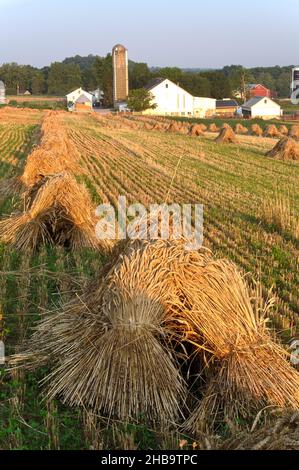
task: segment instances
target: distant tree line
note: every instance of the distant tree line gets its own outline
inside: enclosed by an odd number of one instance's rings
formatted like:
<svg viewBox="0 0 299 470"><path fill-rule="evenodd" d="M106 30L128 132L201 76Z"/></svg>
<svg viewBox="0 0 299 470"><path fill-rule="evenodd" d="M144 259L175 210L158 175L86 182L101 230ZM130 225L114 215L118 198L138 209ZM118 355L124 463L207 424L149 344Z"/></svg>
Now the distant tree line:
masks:
<svg viewBox="0 0 299 470"><path fill-rule="evenodd" d="M225 97L234 97L238 92L242 94L247 83L261 83L272 90L279 97L288 97L290 89L291 66L287 67L259 67L246 69L239 65L227 66L220 70L197 71L185 70L175 67L170 67L151 69L144 63L137 63L129 61L129 69L130 89L140 89L152 79L158 77L168 78L181 86L195 96L209 96L218 99ZM19 65L15 63L3 64L0 68L0 79L5 82L8 96L16 94L18 90L23 93L27 90L34 94L63 95L80 86L88 90L93 90L99 87L104 91L107 106L112 103L112 79L113 75L111 53L104 57L90 55L86 57L77 56L66 59L62 62L54 62L49 66L40 69L29 65Z"/></svg>

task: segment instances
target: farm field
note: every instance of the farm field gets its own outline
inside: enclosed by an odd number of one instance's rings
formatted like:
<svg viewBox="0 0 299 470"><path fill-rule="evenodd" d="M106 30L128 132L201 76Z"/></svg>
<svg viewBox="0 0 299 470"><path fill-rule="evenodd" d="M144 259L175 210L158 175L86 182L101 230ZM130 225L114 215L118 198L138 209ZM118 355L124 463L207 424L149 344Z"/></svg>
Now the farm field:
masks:
<svg viewBox="0 0 299 470"><path fill-rule="evenodd" d="M299 163L275 160L264 156L277 143L277 139L240 135L236 144L217 144L214 140L217 134L208 131L199 137L144 128L142 119L116 116L99 117L94 114L74 114L56 111L54 117L69 138L70 148L69 160L76 159L76 179L85 185L95 206L108 201L116 207L119 195L126 196L129 203L139 202L147 206L157 203L200 203L204 205L204 246L212 250L216 257L234 261L241 270L261 282L263 297L267 298L271 288L276 302L269 320L284 343L299 335L299 241L297 228L280 227L266 219L267 207L276 204L277 198L286 201L297 224L299 219ZM173 448L179 448L180 439L187 439L191 447L193 439L174 430L168 433L142 424L114 423L99 435L94 422L87 410L67 407L58 400L41 398L40 381L48 371L46 366L33 372L21 369L8 372L0 367L0 422L0 449ZM47 311L54 309L85 289L108 257L87 248L77 251L61 246L45 246L34 252L20 252L8 244L0 243L0 318L7 355L18 352L23 341L30 336L33 324ZM29 110L10 110L0 109L0 214L4 217L14 211L20 203L19 194L5 194L5 181L22 174L28 156L39 143L45 112ZM226 428L221 431L226 438L228 432Z"/></svg>
<svg viewBox="0 0 299 470"><path fill-rule="evenodd" d="M13 100L21 102L29 102L40 101L38 102L44 101L48 102L49 101L65 101L65 97L60 96L42 95L8 95L7 97L9 101Z"/></svg>

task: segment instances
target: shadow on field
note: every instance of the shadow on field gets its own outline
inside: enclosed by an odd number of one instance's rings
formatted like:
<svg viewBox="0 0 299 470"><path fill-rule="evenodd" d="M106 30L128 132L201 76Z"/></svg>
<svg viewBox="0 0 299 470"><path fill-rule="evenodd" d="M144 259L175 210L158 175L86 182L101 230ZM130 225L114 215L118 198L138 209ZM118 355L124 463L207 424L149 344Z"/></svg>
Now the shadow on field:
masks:
<svg viewBox="0 0 299 470"><path fill-rule="evenodd" d="M251 214L245 213L240 212L238 215L241 220L248 223L253 226L258 227L270 234L274 234L277 233L283 237L286 241L291 242L299 250L299 241L293 234L288 231L281 228L274 224L269 224L264 221L260 218Z"/></svg>

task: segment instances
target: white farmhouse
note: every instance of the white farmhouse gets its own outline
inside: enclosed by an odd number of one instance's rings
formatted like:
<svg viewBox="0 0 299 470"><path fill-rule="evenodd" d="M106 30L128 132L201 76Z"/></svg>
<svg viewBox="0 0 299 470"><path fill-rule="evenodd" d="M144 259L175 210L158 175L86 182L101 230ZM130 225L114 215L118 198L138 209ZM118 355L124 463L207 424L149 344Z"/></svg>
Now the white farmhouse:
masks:
<svg viewBox="0 0 299 470"><path fill-rule="evenodd" d="M185 90L168 79L160 78L152 80L145 88L153 95L153 101L156 105L156 109L150 109L145 111L144 114L161 115L167 116L204 117L215 113L216 103L215 99L194 97Z"/></svg>
<svg viewBox="0 0 299 470"><path fill-rule="evenodd" d="M92 103L94 98L92 94L84 90L81 87L77 89L66 95L68 108L69 107L73 104L75 104L82 95L86 97Z"/></svg>
<svg viewBox="0 0 299 470"><path fill-rule="evenodd" d="M276 102L271 99L267 97L254 97L242 105L242 113L244 117L268 119L278 118L282 116L283 112L280 106Z"/></svg>

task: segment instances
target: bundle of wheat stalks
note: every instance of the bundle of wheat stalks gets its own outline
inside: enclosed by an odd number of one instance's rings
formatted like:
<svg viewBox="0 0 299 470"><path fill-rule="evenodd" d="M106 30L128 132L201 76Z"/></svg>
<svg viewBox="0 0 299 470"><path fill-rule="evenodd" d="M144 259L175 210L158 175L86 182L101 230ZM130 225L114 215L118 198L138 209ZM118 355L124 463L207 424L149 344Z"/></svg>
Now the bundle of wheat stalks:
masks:
<svg viewBox="0 0 299 470"><path fill-rule="evenodd" d="M240 134L248 134L248 128L239 123L237 123L234 130L235 130L235 133Z"/></svg>
<svg viewBox="0 0 299 470"><path fill-rule="evenodd" d="M248 449L253 450L299 450L299 412L288 412L286 413L282 413L277 419L272 419L258 430L253 430L250 432L242 432L228 439L221 445L220 449L231 450L244 450Z"/></svg>
<svg viewBox="0 0 299 470"><path fill-rule="evenodd" d="M209 127L209 131L212 132L219 132L219 129L215 123L211 123Z"/></svg>
<svg viewBox="0 0 299 470"><path fill-rule="evenodd" d="M271 405L299 409L299 374L288 362L286 352L271 336L263 320L254 310L246 283L232 262L214 259L208 250L186 251L183 241L136 241L117 246L111 260L81 298L76 298L60 310L45 317L38 325L26 353L13 359L15 363L27 361L35 366L48 360L54 370L46 379L49 397L60 396L71 405L82 405L97 413L124 420L138 419L143 416L150 420L176 420L188 411L187 404L196 408L185 423L186 429L196 432L202 428L203 421L209 424L228 418L246 417L261 407ZM195 367L196 386L199 400L197 405L189 400L185 378L180 365L182 361Z"/></svg>
<svg viewBox="0 0 299 470"><path fill-rule="evenodd" d="M276 159L283 160L299 160L299 142L294 139L290 137L284 137L274 146L275 147L265 154L268 156Z"/></svg>
<svg viewBox="0 0 299 470"><path fill-rule="evenodd" d="M194 124L193 126L192 124L190 131L190 135L197 136L202 136L206 129L207 129L206 126L199 124Z"/></svg>
<svg viewBox="0 0 299 470"><path fill-rule="evenodd" d="M219 134L215 140L215 142L220 143L237 143L236 136L233 130L229 125L225 123L222 128Z"/></svg>
<svg viewBox="0 0 299 470"><path fill-rule="evenodd" d="M251 132L252 134L257 136L259 137L263 135L263 129L257 124L252 124L251 128Z"/></svg>
<svg viewBox="0 0 299 470"><path fill-rule="evenodd" d="M272 124L267 126L264 132L264 136L266 137L277 138L281 137L281 135L279 131L275 125Z"/></svg>
<svg viewBox="0 0 299 470"><path fill-rule="evenodd" d="M60 113L51 111L47 114L42 124L41 131L41 139L37 148L28 156L23 174L20 181L27 186L31 186L42 179L45 176L66 171L71 172L76 172L77 168L78 154L76 149L68 137L66 129L62 125Z"/></svg>
<svg viewBox="0 0 299 470"><path fill-rule="evenodd" d="M35 249L42 243L54 243L80 249L84 247L99 248L99 242L96 237L95 230L95 219L94 212L88 191L83 185L78 184L72 176L66 173L45 177L24 193L23 198L23 210L13 214L7 219L0 221L0 239L6 243L11 243L18 249Z"/></svg>

